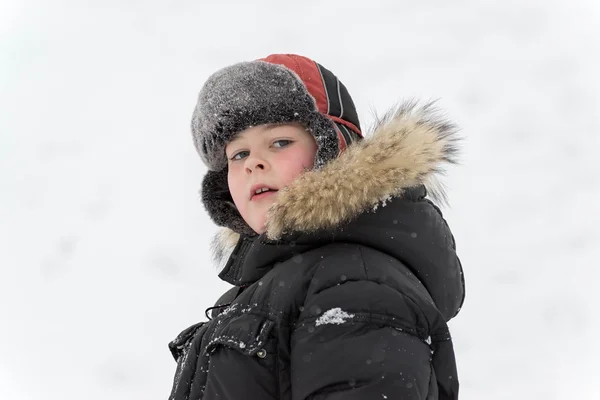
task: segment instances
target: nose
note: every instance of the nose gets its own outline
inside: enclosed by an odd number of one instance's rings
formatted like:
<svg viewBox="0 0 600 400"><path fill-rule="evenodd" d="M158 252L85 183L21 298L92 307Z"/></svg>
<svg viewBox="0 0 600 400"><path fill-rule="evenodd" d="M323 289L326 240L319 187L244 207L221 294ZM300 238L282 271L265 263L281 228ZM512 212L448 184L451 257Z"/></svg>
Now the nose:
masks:
<svg viewBox="0 0 600 400"><path fill-rule="evenodd" d="M260 170L264 172L269 169L269 165L267 161L259 155L255 154L251 154L251 155L247 157L245 165L246 172L251 173Z"/></svg>

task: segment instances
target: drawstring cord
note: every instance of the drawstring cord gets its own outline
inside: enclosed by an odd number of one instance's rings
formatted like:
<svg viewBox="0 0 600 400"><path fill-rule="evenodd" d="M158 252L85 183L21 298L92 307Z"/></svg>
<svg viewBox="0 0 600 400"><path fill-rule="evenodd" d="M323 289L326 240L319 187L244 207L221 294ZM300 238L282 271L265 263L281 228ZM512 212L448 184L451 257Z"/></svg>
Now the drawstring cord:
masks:
<svg viewBox="0 0 600 400"><path fill-rule="evenodd" d="M218 309L229 307L231 304L232 303L227 303L229 304L219 305L207 308L205 311L205 315L208 320L212 320L213 319L209 316L209 312L213 310Z"/></svg>

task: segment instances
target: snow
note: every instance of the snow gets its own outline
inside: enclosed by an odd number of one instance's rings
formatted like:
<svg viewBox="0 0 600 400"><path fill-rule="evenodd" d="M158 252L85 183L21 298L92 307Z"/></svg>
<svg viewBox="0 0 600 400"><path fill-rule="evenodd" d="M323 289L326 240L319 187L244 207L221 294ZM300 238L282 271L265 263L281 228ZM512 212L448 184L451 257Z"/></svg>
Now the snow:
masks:
<svg viewBox="0 0 600 400"><path fill-rule="evenodd" d="M388 204L386 203L392 199L392 196L388 195L387 195L374 205L372 211L375 212L380 207L378 206L384 207Z"/></svg>
<svg viewBox="0 0 600 400"><path fill-rule="evenodd" d="M317 326L331 324L335 324L340 325L344 323L349 319L353 318L355 316L352 314L350 314L344 311L340 308L334 308L324 312L316 321L315 324Z"/></svg>
<svg viewBox="0 0 600 400"><path fill-rule="evenodd" d="M181 330L204 318L204 312L229 286L218 279L207 246L216 229L205 214L197 192L205 170L193 146L189 121L203 80L221 66L278 52L294 52L311 56L338 75L351 92L365 128L373 118L370 110L382 112L403 98L435 99L460 126L465 139L461 165L451 169L446 179L451 207L443 209L456 238L467 281L467 300L459 316L450 325L457 355L462 399L594 399L599 391L600 323L598 282L600 253L600 163L596 162L600 144L598 109L600 90L597 39L600 35L600 3L595 0L452 1L408 2L305 1L299 14L296 5L267 0L227 2L150 2L5 0L0 5L0 284L0 399L80 399L165 399L170 391L176 364L166 346Z"/></svg>

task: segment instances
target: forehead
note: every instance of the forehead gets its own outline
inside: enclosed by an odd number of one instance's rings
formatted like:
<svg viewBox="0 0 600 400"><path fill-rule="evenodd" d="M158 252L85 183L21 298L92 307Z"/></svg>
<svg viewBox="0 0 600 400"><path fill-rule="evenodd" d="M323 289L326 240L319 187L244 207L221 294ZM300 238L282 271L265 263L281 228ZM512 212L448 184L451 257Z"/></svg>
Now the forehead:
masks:
<svg viewBox="0 0 600 400"><path fill-rule="evenodd" d="M229 143L233 143L233 142L251 139L256 137L260 137L269 133L276 134L282 134L291 135L307 133L305 129L301 124L292 123L290 124L265 124L245 129L237 134L231 139Z"/></svg>

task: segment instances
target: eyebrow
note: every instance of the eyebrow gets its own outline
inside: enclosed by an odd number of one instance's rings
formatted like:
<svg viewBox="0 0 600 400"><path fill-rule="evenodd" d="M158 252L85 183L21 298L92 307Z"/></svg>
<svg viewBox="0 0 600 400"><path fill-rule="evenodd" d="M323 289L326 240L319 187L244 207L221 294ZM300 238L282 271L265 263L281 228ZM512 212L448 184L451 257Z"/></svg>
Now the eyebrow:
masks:
<svg viewBox="0 0 600 400"><path fill-rule="evenodd" d="M272 123L268 123L266 124L261 124L261 126L264 126L264 132L266 132L270 131L279 126L283 125L284 124ZM231 143L232 143L241 139L240 135L238 134L237 134L228 142Z"/></svg>
<svg viewBox="0 0 600 400"><path fill-rule="evenodd" d="M269 131L284 124L270 123L268 124L263 124L265 127L265 131Z"/></svg>

